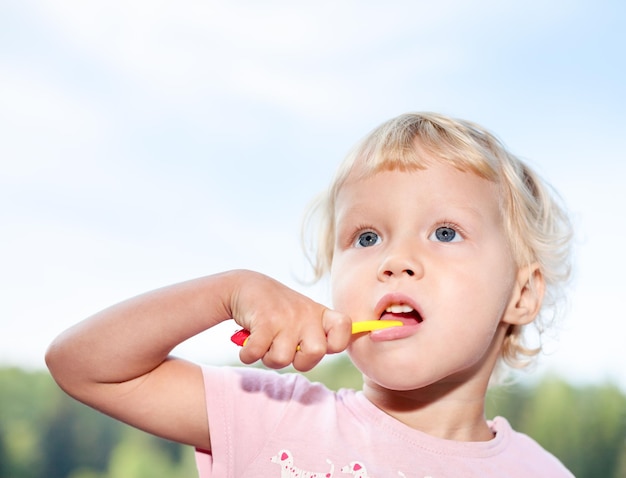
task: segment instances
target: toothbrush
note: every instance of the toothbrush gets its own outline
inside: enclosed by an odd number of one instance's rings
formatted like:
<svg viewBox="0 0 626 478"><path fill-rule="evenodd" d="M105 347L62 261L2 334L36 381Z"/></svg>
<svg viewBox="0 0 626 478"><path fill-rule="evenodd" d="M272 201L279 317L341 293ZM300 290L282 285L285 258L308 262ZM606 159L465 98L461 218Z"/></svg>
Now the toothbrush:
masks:
<svg viewBox="0 0 626 478"><path fill-rule="evenodd" d="M352 334L356 334L393 327L402 326L404 322L392 320L373 320L369 321L352 322ZM246 343L250 334L249 330L242 329L231 336L231 341L239 346L244 346ZM300 346L296 348L299 350Z"/></svg>

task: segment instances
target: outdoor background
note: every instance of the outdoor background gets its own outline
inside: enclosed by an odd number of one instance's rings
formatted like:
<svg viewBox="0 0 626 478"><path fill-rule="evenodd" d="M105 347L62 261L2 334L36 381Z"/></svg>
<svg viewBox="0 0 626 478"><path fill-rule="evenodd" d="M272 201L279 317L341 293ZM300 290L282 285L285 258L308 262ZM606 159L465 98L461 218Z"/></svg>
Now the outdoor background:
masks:
<svg viewBox="0 0 626 478"><path fill-rule="evenodd" d="M576 224L575 271L567 314L551 338L537 370L519 380L525 392L504 395L543 397L541 404L559 403L563 423L541 432L530 421L536 410L513 417L535 437L552 428L554 436L573 437L573 424L587 432L587 442L610 443L611 457L596 458L586 444L545 442L549 450L566 450L593 470L576 476L626 476L626 405L626 370L624 293L626 262L626 160L626 4L619 1L564 0L515 2L495 0L377 1L118 1L100 2L28 0L0 2L0 368L0 477L15 478L33 476L85 478L157 476L125 464L123 473L112 471L112 450L122 443L148 450L140 435L110 431L105 441L77 426L83 413L105 434L117 424L96 425L101 418L58 396L45 371L43 357L46 346L63 329L108 305L153 288L218 271L242 267L262 271L327 304L325 284L306 288L297 279L310 277L300 249L299 227L307 203L326 185L339 161L357 140L387 118L409 111L436 111L476 121L496 133L510 149L533 165L561 194ZM238 350L227 340L236 327L227 323L184 344L176 352L194 361L236 364ZM55 467L42 455L43 443L59 445L70 433L83 448L101 450L97 465ZM163 445L175 463L180 449L172 445ZM613 466L600 473L595 460ZM612 397L609 406L598 397L605 392ZM615 430L599 426L612 420Z"/></svg>

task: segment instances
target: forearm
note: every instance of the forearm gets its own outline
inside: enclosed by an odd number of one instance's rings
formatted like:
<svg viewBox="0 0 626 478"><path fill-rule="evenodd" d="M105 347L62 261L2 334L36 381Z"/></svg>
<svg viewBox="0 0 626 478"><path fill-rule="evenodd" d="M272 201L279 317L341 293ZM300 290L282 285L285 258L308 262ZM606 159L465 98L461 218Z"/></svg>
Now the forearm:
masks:
<svg viewBox="0 0 626 478"><path fill-rule="evenodd" d="M162 363L174 347L189 338L231 317L230 304L231 294L244 271L234 271L197 279L156 290L131 299L106 309L68 329L52 343L46 355L46 360L53 375L62 387L68 389L86 383L120 383L132 380L149 372Z"/></svg>

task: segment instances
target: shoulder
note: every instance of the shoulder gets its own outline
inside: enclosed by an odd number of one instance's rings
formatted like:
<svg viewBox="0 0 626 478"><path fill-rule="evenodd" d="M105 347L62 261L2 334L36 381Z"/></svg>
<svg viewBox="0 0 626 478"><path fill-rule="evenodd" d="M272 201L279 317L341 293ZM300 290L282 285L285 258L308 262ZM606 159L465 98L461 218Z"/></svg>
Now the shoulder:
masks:
<svg viewBox="0 0 626 478"><path fill-rule="evenodd" d="M497 436L499 435L505 445L503 455L504 459L512 465L518 466L522 469L526 470L527 476L531 476L551 478L570 478L574 476L555 456L545 449L532 438L525 434L514 430L506 419L502 417L496 417L491 423L493 429Z"/></svg>
<svg viewBox="0 0 626 478"><path fill-rule="evenodd" d="M251 367L225 367L203 366L202 371L206 388L213 389L217 387L228 394L245 395L252 397L263 398L279 401L312 401L326 399L335 400L336 394L321 383L311 381L300 373L280 373L273 370L262 369Z"/></svg>

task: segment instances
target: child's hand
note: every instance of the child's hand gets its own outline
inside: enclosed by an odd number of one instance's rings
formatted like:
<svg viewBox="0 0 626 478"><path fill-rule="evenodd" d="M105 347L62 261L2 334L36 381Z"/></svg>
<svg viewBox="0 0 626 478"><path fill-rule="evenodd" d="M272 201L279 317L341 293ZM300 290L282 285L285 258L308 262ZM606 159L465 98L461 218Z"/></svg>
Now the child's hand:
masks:
<svg viewBox="0 0 626 478"><path fill-rule="evenodd" d="M326 354L342 352L347 347L351 336L351 321L349 317L339 312L329 309L267 276L251 271L239 271L235 289L232 293L230 307L232 316L235 321L250 332L249 338L240 352L240 358L243 363L249 364L261 359L266 366L272 368L281 368L291 364L298 370L307 371L314 367Z"/></svg>

